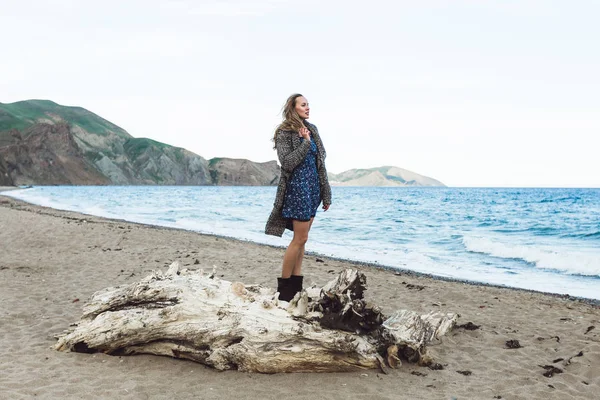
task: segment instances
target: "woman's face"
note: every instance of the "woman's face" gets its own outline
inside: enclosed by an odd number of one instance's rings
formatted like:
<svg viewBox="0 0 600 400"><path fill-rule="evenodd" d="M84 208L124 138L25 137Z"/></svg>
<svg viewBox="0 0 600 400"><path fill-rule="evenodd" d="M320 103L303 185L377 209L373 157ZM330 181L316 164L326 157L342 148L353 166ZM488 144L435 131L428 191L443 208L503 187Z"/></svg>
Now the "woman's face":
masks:
<svg viewBox="0 0 600 400"><path fill-rule="evenodd" d="M309 117L309 112L310 110L308 102L305 97L301 96L295 99L295 109L299 116L304 119L308 119Z"/></svg>

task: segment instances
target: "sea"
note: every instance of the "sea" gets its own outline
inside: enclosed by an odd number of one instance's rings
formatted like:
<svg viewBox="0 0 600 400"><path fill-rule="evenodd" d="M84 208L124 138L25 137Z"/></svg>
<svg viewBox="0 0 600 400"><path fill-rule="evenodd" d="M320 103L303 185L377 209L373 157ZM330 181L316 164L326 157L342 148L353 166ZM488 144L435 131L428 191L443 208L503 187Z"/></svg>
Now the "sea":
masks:
<svg viewBox="0 0 600 400"><path fill-rule="evenodd" d="M600 296L600 189L528 188L358 187L333 187L333 204L329 210L317 213L306 248L314 254L374 264L402 271L412 271L446 278L540 291L598 300ZM2 193L33 204L98 216L223 236L285 248L293 236L288 230L282 238L264 235L264 228L275 198L276 187L154 186L42 186ZM276 266L280 260L268 260Z"/></svg>

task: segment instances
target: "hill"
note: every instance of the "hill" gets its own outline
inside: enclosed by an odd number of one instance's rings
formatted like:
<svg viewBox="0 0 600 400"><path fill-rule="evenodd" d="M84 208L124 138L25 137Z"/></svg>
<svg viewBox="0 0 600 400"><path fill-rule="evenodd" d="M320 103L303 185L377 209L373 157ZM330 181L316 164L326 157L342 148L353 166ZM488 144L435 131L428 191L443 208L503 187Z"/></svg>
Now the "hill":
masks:
<svg viewBox="0 0 600 400"><path fill-rule="evenodd" d="M369 169L353 169L337 174L329 174L329 180L331 185L338 186L445 186L442 182L404 169L392 166L383 166Z"/></svg>
<svg viewBox="0 0 600 400"><path fill-rule="evenodd" d="M0 103L0 185L52 184L115 185L277 185L281 171L276 161L257 163L245 159L215 158L208 160L190 151L146 138L135 138L122 128L84 108L64 106L48 100L28 100L8 104ZM353 169L337 174L329 174L330 184L342 186L446 186L437 180L398 167L384 166L370 169Z"/></svg>
<svg viewBox="0 0 600 400"><path fill-rule="evenodd" d="M4 159L4 164L0 163L0 174L4 169L14 184L108 184L127 185L131 184L188 185L238 184L270 185L279 178L279 170L268 163L254 163L244 159L216 165L209 171L209 162L202 157L187 150L146 138L134 138L122 128L83 108L63 106L48 100L28 100L7 104L0 103L0 159ZM241 176L232 180L224 176L232 177L231 171L237 165L253 173L249 180ZM211 174L218 178L215 182ZM218 169L221 164L225 170Z"/></svg>

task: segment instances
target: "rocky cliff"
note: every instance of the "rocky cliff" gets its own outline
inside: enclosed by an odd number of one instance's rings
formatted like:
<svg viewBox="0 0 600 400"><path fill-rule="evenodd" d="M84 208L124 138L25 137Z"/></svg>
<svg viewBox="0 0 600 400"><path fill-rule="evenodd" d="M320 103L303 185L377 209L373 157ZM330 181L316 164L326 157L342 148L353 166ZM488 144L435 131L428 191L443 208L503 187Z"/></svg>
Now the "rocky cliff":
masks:
<svg viewBox="0 0 600 400"><path fill-rule="evenodd" d="M4 161L2 156L0 154L0 186L11 186L14 184L10 174L9 176L7 167L5 162Z"/></svg>
<svg viewBox="0 0 600 400"><path fill-rule="evenodd" d="M275 185L279 182L280 169L276 161L271 161L263 163L257 163L242 159L220 158L214 158L209 161L209 169L212 181L214 185L229 186L237 185L244 186L260 186Z"/></svg>
<svg viewBox="0 0 600 400"><path fill-rule="evenodd" d="M33 125L27 129L25 137L13 132L14 142L7 146L0 147L0 157L4 158L8 171L14 183L19 185L40 183L49 184L109 184L109 180L89 162L86 160L70 132L69 124L62 122L54 124L41 123Z"/></svg>
<svg viewBox="0 0 600 400"><path fill-rule="evenodd" d="M209 162L200 156L187 150L145 138L134 138L121 128L89 111L79 107L66 107L47 100L30 100L8 104L0 104L0 156L4 157L6 163L5 167L15 184L137 184L186 185L268 185L277 183L279 170L275 162L265 163L254 163L247 160L232 160L214 163L209 172Z"/></svg>
<svg viewBox="0 0 600 400"><path fill-rule="evenodd" d="M146 138L131 138L123 143L124 154L117 157L124 159L120 166L128 171L128 181L137 184L195 185L212 185L208 168L208 162L200 156L184 149L172 146ZM107 172L114 169L112 164L109 168L104 168ZM105 156L108 162L113 161Z"/></svg>

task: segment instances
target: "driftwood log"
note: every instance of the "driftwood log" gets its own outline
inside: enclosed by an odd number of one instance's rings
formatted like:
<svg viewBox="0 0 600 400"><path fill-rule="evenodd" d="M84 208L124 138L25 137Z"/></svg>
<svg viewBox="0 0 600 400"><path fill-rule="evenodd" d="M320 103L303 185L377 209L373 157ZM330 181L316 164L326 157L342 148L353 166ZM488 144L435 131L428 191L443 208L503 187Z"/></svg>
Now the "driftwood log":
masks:
<svg viewBox="0 0 600 400"><path fill-rule="evenodd" d="M206 274L201 271L180 270L180 263L174 262L165 273L157 271L138 282L97 292L85 306L81 320L57 338L56 350L123 355L145 353L188 359L222 370L234 369L267 373L293 372L349 371L361 369L396 367L402 359L427 365L433 361L426 355L426 345L445 334L455 324L457 316L453 314L430 313L425 315L403 310L385 318L378 307L367 303L362 296L366 286L366 276L356 270L345 270L322 288L313 287L304 290L288 303L277 300L278 295L270 288L227 281L217 278L214 272Z"/></svg>

